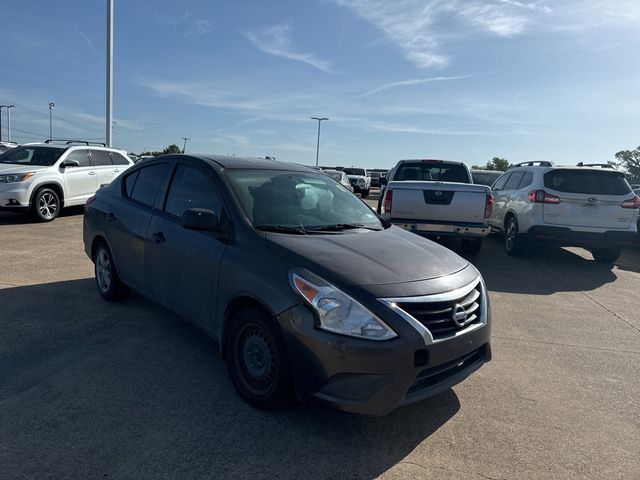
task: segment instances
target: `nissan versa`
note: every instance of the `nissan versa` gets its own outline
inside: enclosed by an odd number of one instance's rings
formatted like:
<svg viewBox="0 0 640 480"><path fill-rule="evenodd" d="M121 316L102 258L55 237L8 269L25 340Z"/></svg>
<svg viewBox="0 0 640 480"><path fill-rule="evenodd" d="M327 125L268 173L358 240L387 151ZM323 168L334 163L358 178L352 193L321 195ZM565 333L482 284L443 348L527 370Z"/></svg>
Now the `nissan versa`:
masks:
<svg viewBox="0 0 640 480"><path fill-rule="evenodd" d="M462 381L491 358L489 301L482 277L472 265L444 247L385 222L340 183L309 168L267 160L233 157L176 155L140 162L88 200L84 220L84 248L94 263L98 292L108 301L120 299L132 288L193 322L218 341L234 386L245 401L260 408L277 408L294 398L315 400L344 411L381 416L399 406L431 396Z"/></svg>

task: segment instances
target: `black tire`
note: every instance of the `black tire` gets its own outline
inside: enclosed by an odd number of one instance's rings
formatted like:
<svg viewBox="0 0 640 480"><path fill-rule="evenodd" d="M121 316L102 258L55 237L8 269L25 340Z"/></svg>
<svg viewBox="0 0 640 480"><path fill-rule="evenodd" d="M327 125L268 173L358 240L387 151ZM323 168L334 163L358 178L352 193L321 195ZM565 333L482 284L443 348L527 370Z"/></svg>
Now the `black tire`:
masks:
<svg viewBox="0 0 640 480"><path fill-rule="evenodd" d="M507 219L505 226L505 250L508 255L515 256L523 256L528 246L528 243L526 237L519 233L517 219L512 216Z"/></svg>
<svg viewBox="0 0 640 480"><path fill-rule="evenodd" d="M123 284L118 275L112 255L107 245L103 244L98 246L94 255L94 272L96 280L96 284L98 291L103 298L108 301L117 301L123 299L128 293L129 289Z"/></svg>
<svg viewBox="0 0 640 480"><path fill-rule="evenodd" d="M612 265L616 261L617 261L621 254L621 249L617 248L612 248L608 249L604 248L598 249L592 249L592 255L595 261L602 264Z"/></svg>
<svg viewBox="0 0 640 480"><path fill-rule="evenodd" d="M32 205L32 212L36 219L41 222L49 222L54 220L59 214L62 206L59 195L55 190L44 187L37 190L33 198Z"/></svg>
<svg viewBox="0 0 640 480"><path fill-rule="evenodd" d="M361 196L362 198L366 198L368 197L370 193L370 189L367 189L362 191Z"/></svg>
<svg viewBox="0 0 640 480"><path fill-rule="evenodd" d="M475 238L469 239L461 238L461 252L465 254L472 255L476 255L480 252L482 244L482 238Z"/></svg>
<svg viewBox="0 0 640 480"><path fill-rule="evenodd" d="M281 409L291 404L293 393L291 377L285 346L280 334L265 311L255 307L248 307L241 310L230 319L226 340L226 351L228 371L235 388L241 397L248 403L257 408L267 410Z"/></svg>

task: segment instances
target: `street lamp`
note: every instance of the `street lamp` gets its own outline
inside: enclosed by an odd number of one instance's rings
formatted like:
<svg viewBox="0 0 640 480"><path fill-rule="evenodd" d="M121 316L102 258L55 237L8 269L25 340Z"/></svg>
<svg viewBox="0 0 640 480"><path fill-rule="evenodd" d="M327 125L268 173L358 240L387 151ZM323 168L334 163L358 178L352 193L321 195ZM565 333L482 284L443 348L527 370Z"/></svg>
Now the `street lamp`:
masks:
<svg viewBox="0 0 640 480"><path fill-rule="evenodd" d="M9 142L11 142L11 108L15 108L15 105L6 105L7 111L7 123L8 133L7 137Z"/></svg>
<svg viewBox="0 0 640 480"><path fill-rule="evenodd" d="M52 101L48 104L49 110L49 118L50 116L49 129L50 131L49 140L52 140L52 110L55 105Z"/></svg>
<svg viewBox="0 0 640 480"><path fill-rule="evenodd" d="M187 141L191 139L186 137L181 137L184 141L184 143L182 151L183 155L185 153Z"/></svg>
<svg viewBox="0 0 640 480"><path fill-rule="evenodd" d="M2 109L8 107L8 105L0 105L0 141L2 141Z"/></svg>
<svg viewBox="0 0 640 480"><path fill-rule="evenodd" d="M319 149L320 129L320 125L322 121L329 120L329 118L323 117L311 117L312 120L317 120L318 122L317 140L316 159L316 164L315 162L316 168L318 165L319 153Z"/></svg>

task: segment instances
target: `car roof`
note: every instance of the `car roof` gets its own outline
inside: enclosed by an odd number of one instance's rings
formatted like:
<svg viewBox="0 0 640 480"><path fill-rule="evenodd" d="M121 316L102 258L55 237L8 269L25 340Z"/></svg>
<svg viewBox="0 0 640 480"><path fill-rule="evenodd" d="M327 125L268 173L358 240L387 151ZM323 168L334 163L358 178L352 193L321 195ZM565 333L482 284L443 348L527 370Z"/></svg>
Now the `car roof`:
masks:
<svg viewBox="0 0 640 480"><path fill-rule="evenodd" d="M465 162L447 160L437 159L403 159L398 162L398 164L405 163L422 163L429 164L427 163L432 162L435 164L441 163L444 164L448 164L465 165Z"/></svg>
<svg viewBox="0 0 640 480"><path fill-rule="evenodd" d="M174 158L178 157L195 159L203 161L218 169L275 170L281 170L320 173L311 168L302 165L266 159L258 157L243 157L222 155L210 154L169 154L155 157L152 159L144 159L146 164L169 157Z"/></svg>

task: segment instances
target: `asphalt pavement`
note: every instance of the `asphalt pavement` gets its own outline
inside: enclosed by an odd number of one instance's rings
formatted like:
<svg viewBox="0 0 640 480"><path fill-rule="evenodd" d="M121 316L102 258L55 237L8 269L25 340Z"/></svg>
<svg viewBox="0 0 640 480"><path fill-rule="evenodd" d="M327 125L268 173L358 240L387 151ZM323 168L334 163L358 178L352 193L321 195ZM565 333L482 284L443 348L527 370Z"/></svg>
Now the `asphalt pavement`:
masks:
<svg viewBox="0 0 640 480"><path fill-rule="evenodd" d="M599 265L582 249L540 249L525 259L507 257L497 236L487 239L479 256L471 259L485 275L493 308L493 361L459 385L431 399L399 409L383 419L343 414L314 405L299 405L285 412L267 413L250 408L235 394L214 341L169 311L135 294L119 305L103 302L95 288L92 265L82 249L82 210L71 210L51 224L35 224L24 218L0 212L0 479L73 479L337 478L532 479L640 479L640 249L627 250L612 270Z"/></svg>

